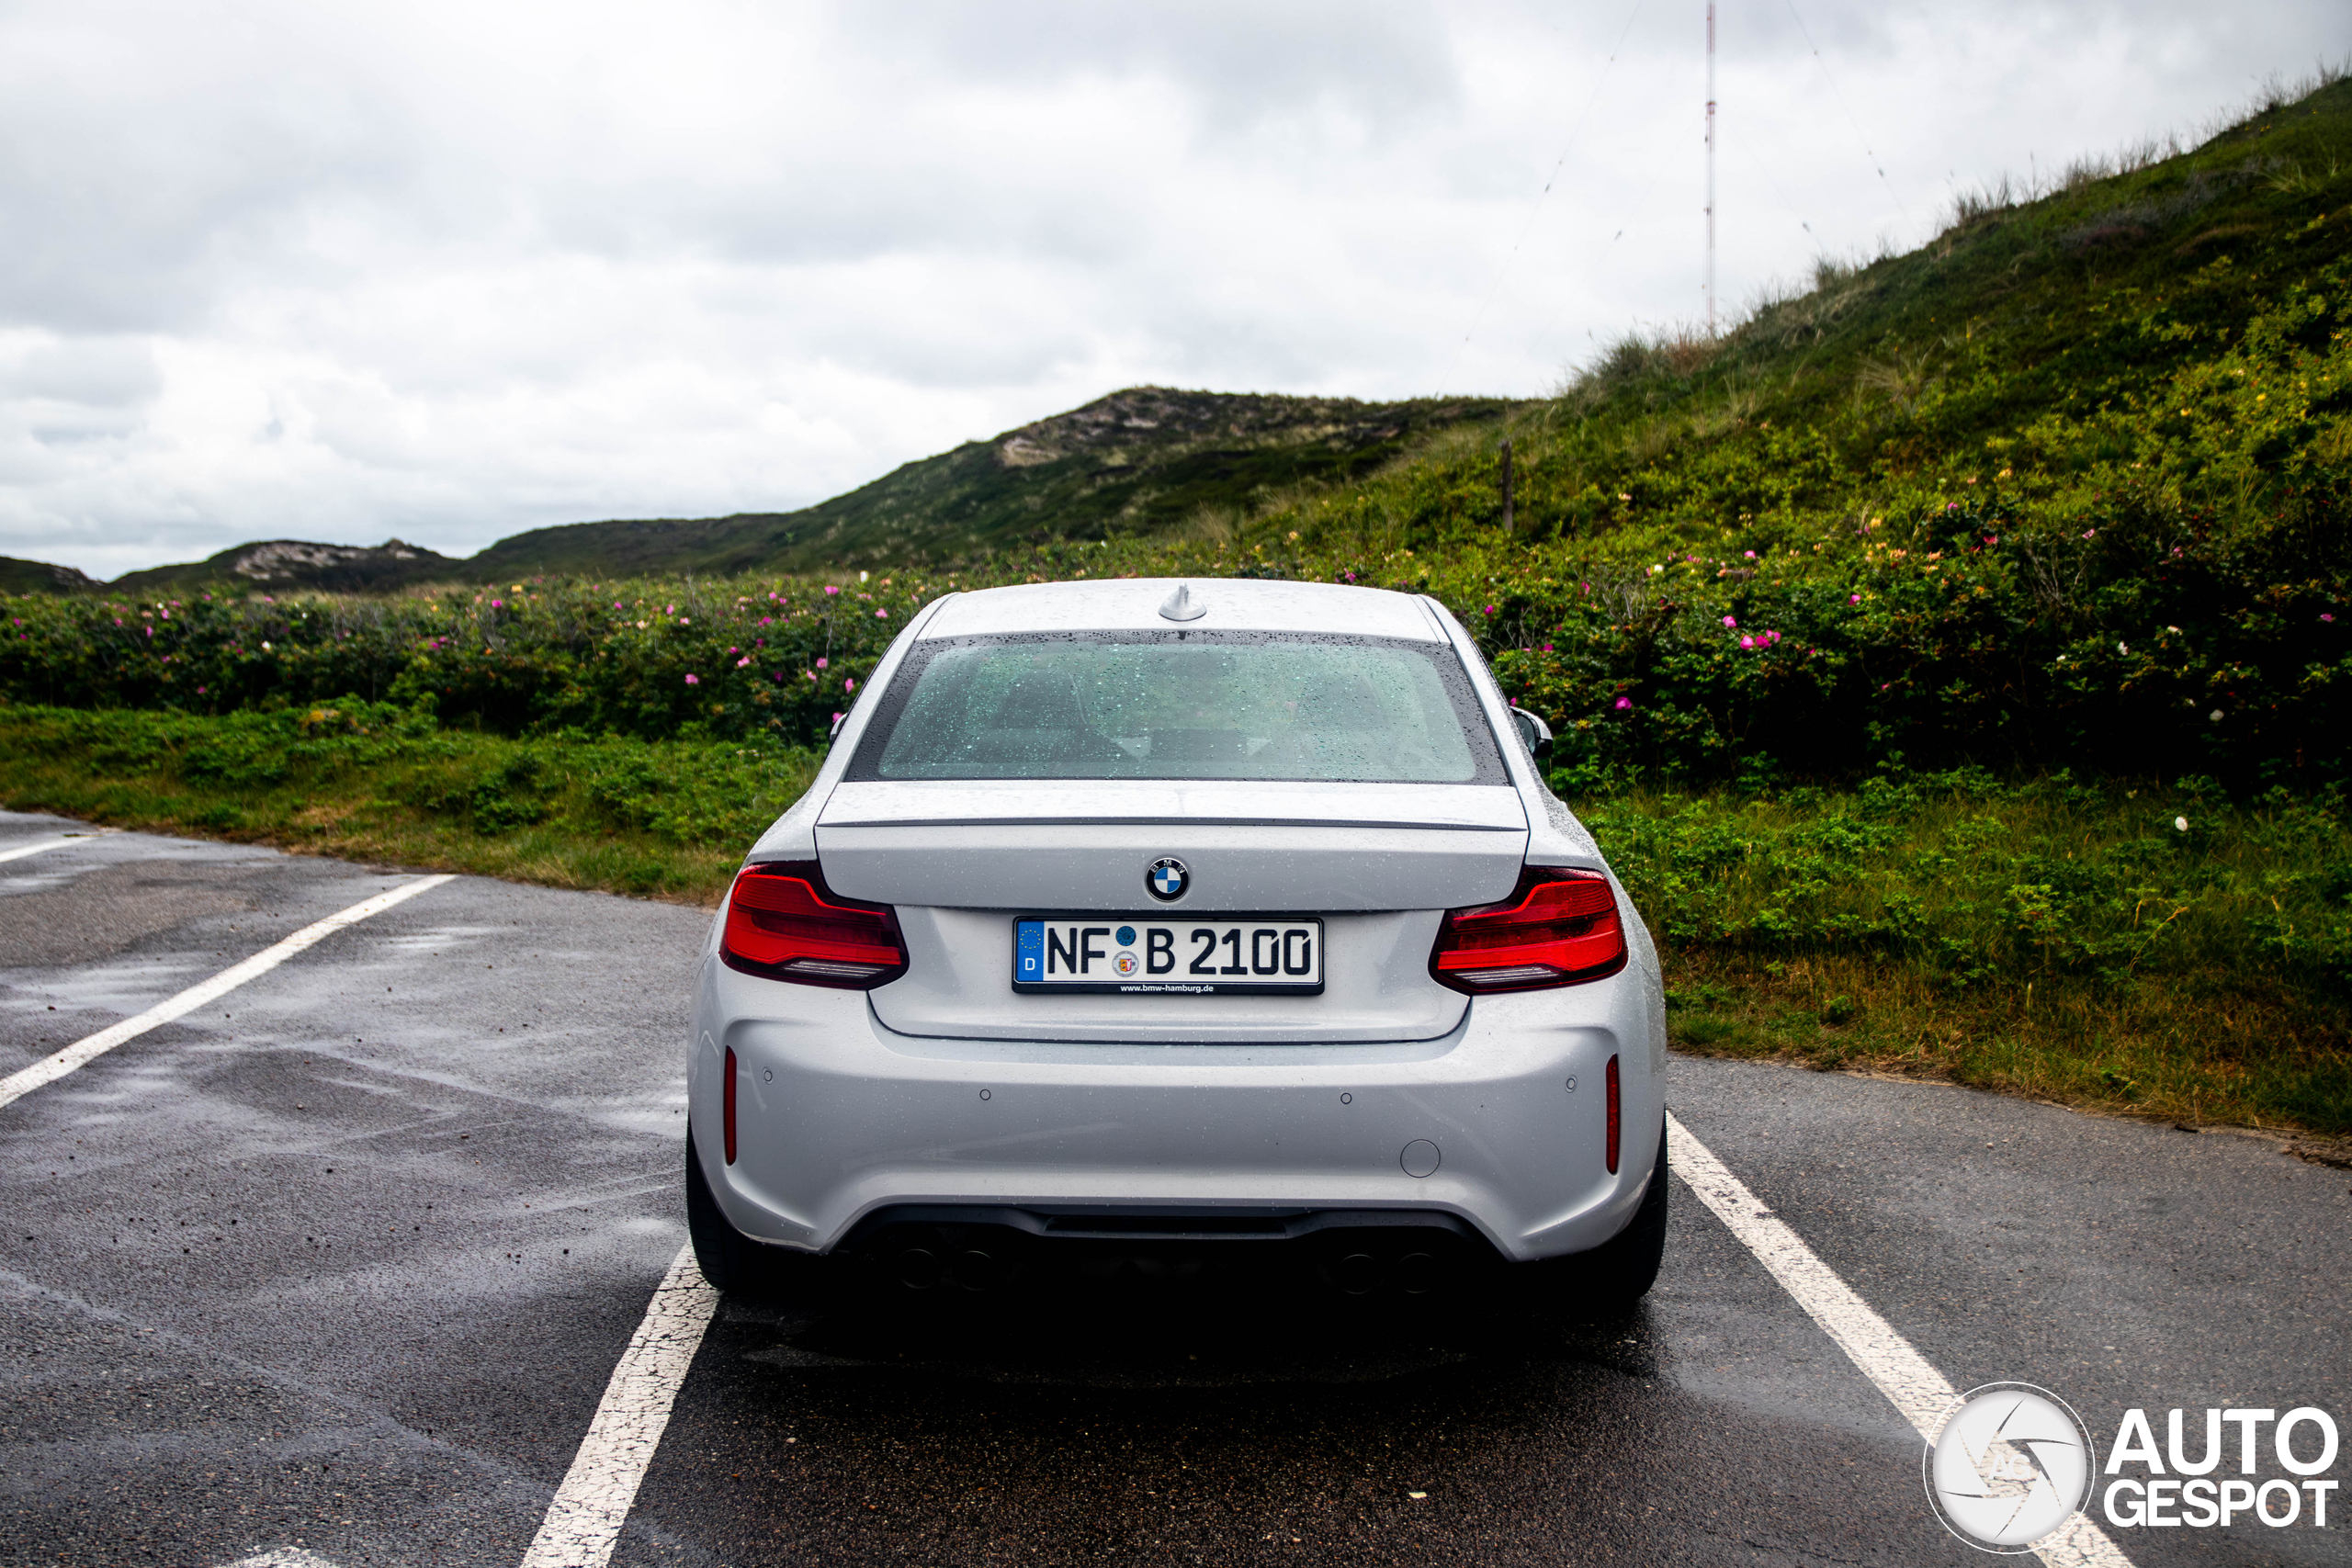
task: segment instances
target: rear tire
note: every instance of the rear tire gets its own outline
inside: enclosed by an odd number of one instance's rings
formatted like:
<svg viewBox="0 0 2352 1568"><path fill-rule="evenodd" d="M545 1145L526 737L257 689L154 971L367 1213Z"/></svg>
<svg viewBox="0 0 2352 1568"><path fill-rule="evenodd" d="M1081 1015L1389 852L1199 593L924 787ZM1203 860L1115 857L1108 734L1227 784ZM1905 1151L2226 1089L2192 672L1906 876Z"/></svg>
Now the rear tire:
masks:
<svg viewBox="0 0 2352 1568"><path fill-rule="evenodd" d="M817 1258L765 1246L741 1235L727 1219L707 1181L691 1130L686 1141L686 1202L689 1234L699 1269L709 1283L725 1297L752 1302L774 1302L791 1286L811 1284Z"/></svg>
<svg viewBox="0 0 2352 1568"><path fill-rule="evenodd" d="M1629 1307L1644 1297L1654 1285L1662 1266L1669 1208L1669 1178L1666 1128L1662 1122L1652 1175L1643 1199L1631 1223L1614 1238L1589 1254L1591 1290L1614 1304Z"/></svg>
<svg viewBox="0 0 2352 1568"><path fill-rule="evenodd" d="M1528 1270L1532 1283L1539 1280L1551 1304L1607 1314L1630 1310L1650 1291L1661 1269L1668 1225L1669 1178L1666 1130L1662 1123L1654 1168L1642 1201L1625 1228L1609 1241L1589 1251L1520 1266Z"/></svg>

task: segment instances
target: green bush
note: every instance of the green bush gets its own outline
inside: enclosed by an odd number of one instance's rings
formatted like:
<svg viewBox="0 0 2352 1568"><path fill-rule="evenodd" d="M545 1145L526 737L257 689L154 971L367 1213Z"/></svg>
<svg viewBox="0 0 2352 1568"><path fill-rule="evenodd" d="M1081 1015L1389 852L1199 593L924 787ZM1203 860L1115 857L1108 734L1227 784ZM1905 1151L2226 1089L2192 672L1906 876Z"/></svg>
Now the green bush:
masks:
<svg viewBox="0 0 2352 1568"><path fill-rule="evenodd" d="M1804 785L1767 797L1640 793L1595 804L1587 819L1657 933L1673 946L1781 955L1813 952L1872 954L1913 967L1950 991L2061 976L2118 987L2155 976L2228 975L2321 998L2352 996L2352 838L2339 792L2310 799L2278 789L2243 808L2226 805L2199 779L2173 789L2075 785L2069 778L2008 783L1976 769L1926 773L1890 768L1839 795Z"/></svg>

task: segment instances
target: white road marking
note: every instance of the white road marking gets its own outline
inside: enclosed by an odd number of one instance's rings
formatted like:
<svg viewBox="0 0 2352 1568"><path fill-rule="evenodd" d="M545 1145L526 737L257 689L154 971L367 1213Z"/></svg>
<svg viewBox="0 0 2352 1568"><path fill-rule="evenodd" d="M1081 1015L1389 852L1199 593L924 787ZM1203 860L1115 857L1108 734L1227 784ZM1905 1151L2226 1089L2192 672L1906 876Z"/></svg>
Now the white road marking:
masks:
<svg viewBox="0 0 2352 1568"><path fill-rule="evenodd" d="M70 844L88 842L101 837L102 833L91 832L74 834L41 841L0 852L0 863L9 862Z"/></svg>
<svg viewBox="0 0 2352 1568"><path fill-rule="evenodd" d="M255 978L340 931L451 880L450 874L424 876L370 898L297 931L234 966L140 1013L72 1044L57 1054L0 1079L0 1109L38 1088L61 1077L119 1045L161 1025L175 1020Z"/></svg>
<svg viewBox="0 0 2352 1568"><path fill-rule="evenodd" d="M669 1419L673 1404L718 1303L718 1294L702 1277L689 1247L681 1250L659 1287L632 1340L616 1365L587 1432L534 1541L522 1561L522 1568L605 1568Z"/></svg>
<svg viewBox="0 0 2352 1568"><path fill-rule="evenodd" d="M1722 1162L1669 1113L1670 1168L1764 1265L1927 1441L1934 1442L1945 1419L1963 1403L1955 1388L1812 1251L1790 1226L1771 1213ZM2087 1515L2079 1513L2035 1551L2052 1568L2131 1568L2130 1562ZM1922 1496L1923 1525L1930 1517Z"/></svg>
<svg viewBox="0 0 2352 1568"><path fill-rule="evenodd" d="M224 1568L336 1568L329 1560L299 1548L282 1547L262 1551L228 1565Z"/></svg>

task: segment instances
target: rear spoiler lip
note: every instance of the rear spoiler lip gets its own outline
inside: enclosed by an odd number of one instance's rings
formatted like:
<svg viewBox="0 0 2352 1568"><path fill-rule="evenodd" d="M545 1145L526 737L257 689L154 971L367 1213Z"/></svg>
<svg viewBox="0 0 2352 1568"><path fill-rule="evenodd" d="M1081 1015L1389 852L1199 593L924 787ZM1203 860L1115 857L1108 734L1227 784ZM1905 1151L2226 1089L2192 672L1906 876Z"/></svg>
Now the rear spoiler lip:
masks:
<svg viewBox="0 0 2352 1568"><path fill-rule="evenodd" d="M821 829L1000 826L1136 825L1183 829L1204 826L1226 826L1381 829L1436 832L1479 832L1527 834L1527 827L1394 818L1342 818L1253 816L1142 816L1070 815L1064 816L933 817L898 818L861 818L820 823Z"/></svg>

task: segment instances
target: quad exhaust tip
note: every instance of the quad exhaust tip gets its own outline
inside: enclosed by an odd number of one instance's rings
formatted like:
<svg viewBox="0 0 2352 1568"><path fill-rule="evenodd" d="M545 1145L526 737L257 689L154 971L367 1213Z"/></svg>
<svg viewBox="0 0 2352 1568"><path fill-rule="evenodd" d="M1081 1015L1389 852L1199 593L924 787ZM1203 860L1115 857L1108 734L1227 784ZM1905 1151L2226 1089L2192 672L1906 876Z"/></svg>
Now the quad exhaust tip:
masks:
<svg viewBox="0 0 2352 1568"><path fill-rule="evenodd" d="M1332 1259L1328 1265L1327 1282L1346 1296L1366 1296L1385 1289L1409 1297L1428 1294L1439 1286L1442 1270L1438 1258L1430 1253L1417 1251L1399 1257L1362 1252L1348 1253ZM1005 1282L1004 1270L989 1252L972 1247L943 1255L922 1247L902 1249L891 1261L890 1270L899 1286L915 1292L947 1287L976 1294L988 1292Z"/></svg>
<svg viewBox="0 0 2352 1568"><path fill-rule="evenodd" d="M1352 1253L1338 1258L1330 1267L1330 1282L1345 1294L1358 1296L1370 1294L1385 1286L1406 1296L1429 1294L1439 1284L1440 1266L1436 1258L1428 1252L1414 1252L1392 1260L1368 1253Z"/></svg>
<svg viewBox="0 0 2352 1568"><path fill-rule="evenodd" d="M899 1284L911 1291L924 1291L944 1283L974 1293L988 1292L1000 1282L1000 1270L995 1259L986 1251L967 1248L944 1258L926 1248L915 1247L903 1250L895 1260L893 1269Z"/></svg>

